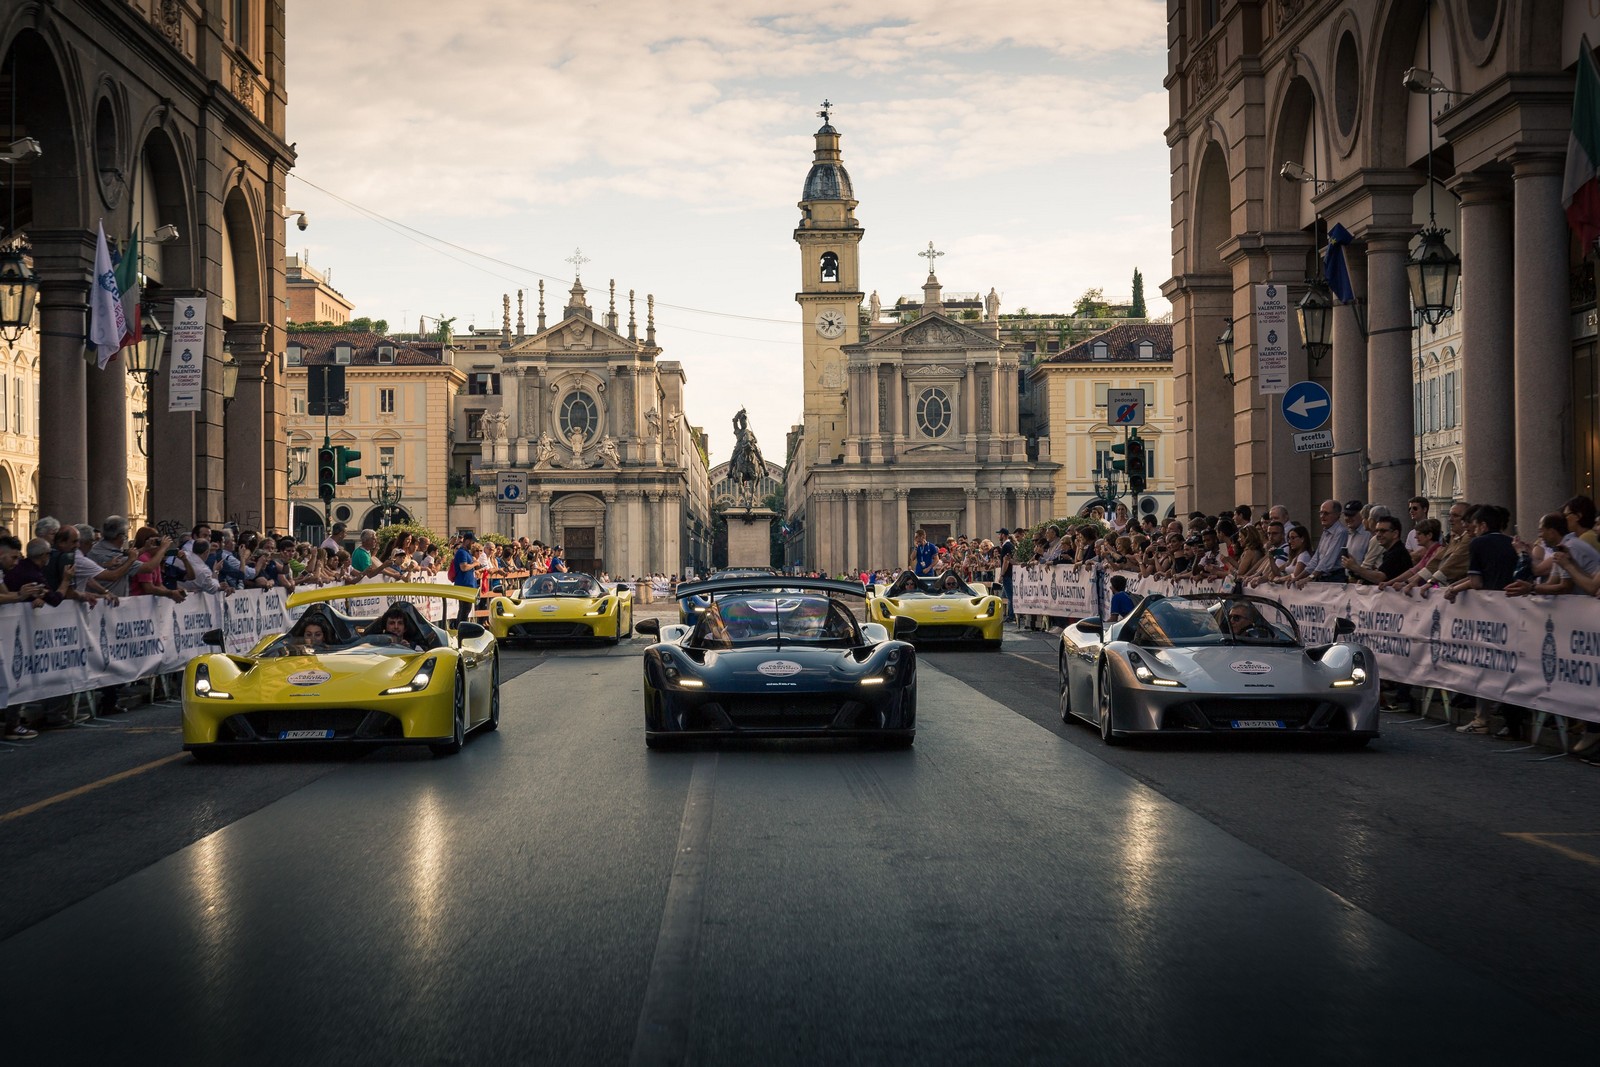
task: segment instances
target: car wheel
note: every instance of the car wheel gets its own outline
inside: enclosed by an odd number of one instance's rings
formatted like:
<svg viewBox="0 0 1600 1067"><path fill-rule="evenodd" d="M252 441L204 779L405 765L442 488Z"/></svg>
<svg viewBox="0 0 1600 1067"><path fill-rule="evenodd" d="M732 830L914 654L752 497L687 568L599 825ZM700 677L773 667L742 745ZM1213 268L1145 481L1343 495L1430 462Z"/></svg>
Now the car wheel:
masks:
<svg viewBox="0 0 1600 1067"><path fill-rule="evenodd" d="M623 638L631 638L633 631L633 622L631 604L627 610L626 619L626 624L621 630L620 636Z"/></svg>
<svg viewBox="0 0 1600 1067"><path fill-rule="evenodd" d="M1059 655L1058 660L1059 689L1058 702L1061 718L1064 723L1070 722L1071 717L1070 702L1070 688L1068 671L1064 655Z"/></svg>
<svg viewBox="0 0 1600 1067"><path fill-rule="evenodd" d="M431 749L435 756L444 756L453 755L460 752L464 745L465 735L465 719L466 715L464 681L462 667L458 665L455 684L453 718L453 735L450 741L430 745Z"/></svg>
<svg viewBox="0 0 1600 1067"><path fill-rule="evenodd" d="M645 740L647 749L655 751L664 751L669 750L674 747L675 742L671 739L665 737L648 735L647 733Z"/></svg>
<svg viewBox="0 0 1600 1067"><path fill-rule="evenodd" d="M486 732L497 730L500 719L500 673L498 651L495 652L493 661L491 677L491 687L490 710L487 721L482 725L482 729Z"/></svg>
<svg viewBox="0 0 1600 1067"><path fill-rule="evenodd" d="M1355 736L1336 739L1335 746L1341 749L1351 751L1358 751L1366 748L1371 740L1371 736Z"/></svg>
<svg viewBox="0 0 1600 1067"><path fill-rule="evenodd" d="M913 747L915 739L915 732L889 735L877 740L877 747L889 750L904 750Z"/></svg>
<svg viewBox="0 0 1600 1067"><path fill-rule="evenodd" d="M191 753L196 763L213 764L224 762L228 754L224 751L206 748L191 749Z"/></svg>
<svg viewBox="0 0 1600 1067"><path fill-rule="evenodd" d="M1098 685L1101 739L1106 744L1112 746L1122 744L1122 739L1118 737L1112 726L1114 704L1109 670L1103 666L1100 672Z"/></svg>

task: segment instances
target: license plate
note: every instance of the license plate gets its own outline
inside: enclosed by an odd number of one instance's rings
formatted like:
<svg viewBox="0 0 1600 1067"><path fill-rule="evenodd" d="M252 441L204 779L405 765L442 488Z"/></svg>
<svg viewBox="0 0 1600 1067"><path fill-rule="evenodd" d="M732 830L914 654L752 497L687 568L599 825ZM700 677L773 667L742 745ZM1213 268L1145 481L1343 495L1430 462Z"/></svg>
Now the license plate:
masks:
<svg viewBox="0 0 1600 1067"><path fill-rule="evenodd" d="M1285 724L1280 720L1234 720L1231 725L1235 729L1285 729Z"/></svg>
<svg viewBox="0 0 1600 1067"><path fill-rule="evenodd" d="M331 729L299 729L297 730L286 730L280 731L279 740L332 739L335 731Z"/></svg>

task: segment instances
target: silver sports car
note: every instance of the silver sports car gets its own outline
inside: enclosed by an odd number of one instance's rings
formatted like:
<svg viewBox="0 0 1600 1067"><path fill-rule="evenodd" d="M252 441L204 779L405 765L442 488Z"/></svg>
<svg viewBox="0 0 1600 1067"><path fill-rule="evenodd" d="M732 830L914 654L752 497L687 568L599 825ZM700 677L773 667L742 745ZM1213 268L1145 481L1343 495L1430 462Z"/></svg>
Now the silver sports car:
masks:
<svg viewBox="0 0 1600 1067"><path fill-rule="evenodd" d="M1133 737L1177 734L1186 731L1226 734L1308 734L1357 748L1379 735L1379 681L1375 655L1364 646L1342 640L1355 629L1348 619L1337 620L1335 644L1303 646L1294 618L1275 601L1245 595L1201 594L1177 597L1147 596L1124 618L1109 625L1090 617L1064 629L1058 660L1062 721L1074 715L1097 727L1108 745Z"/></svg>

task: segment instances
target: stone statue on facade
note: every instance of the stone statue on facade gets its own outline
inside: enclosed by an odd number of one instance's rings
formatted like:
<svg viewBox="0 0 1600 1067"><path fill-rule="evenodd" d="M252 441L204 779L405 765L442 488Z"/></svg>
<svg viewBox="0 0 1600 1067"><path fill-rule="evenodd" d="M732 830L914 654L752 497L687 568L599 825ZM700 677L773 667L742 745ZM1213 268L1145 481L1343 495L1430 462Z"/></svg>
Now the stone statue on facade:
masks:
<svg viewBox="0 0 1600 1067"><path fill-rule="evenodd" d="M609 469L616 469L620 467L620 454L616 440L608 434L603 436L596 450L597 463Z"/></svg>
<svg viewBox="0 0 1600 1067"><path fill-rule="evenodd" d="M648 436L652 438L659 438L661 427L661 417L659 412L654 406L645 412L645 419L647 424Z"/></svg>
<svg viewBox="0 0 1600 1067"><path fill-rule="evenodd" d="M483 417L483 434L486 441L497 442L505 440L508 417L503 411L496 410L488 413Z"/></svg>
<svg viewBox="0 0 1600 1067"><path fill-rule="evenodd" d="M534 444L534 451L535 467L544 468L550 466L556 455L556 443L547 429L542 432Z"/></svg>
<svg viewBox="0 0 1600 1067"><path fill-rule="evenodd" d="M741 408L733 420L735 435L735 444L729 467L729 478L739 486L735 493L735 503L747 507L752 507L759 502L757 495L760 485L767 475L766 467L754 434L749 428L746 410Z"/></svg>
<svg viewBox="0 0 1600 1067"><path fill-rule="evenodd" d="M573 454L572 464L573 468L580 468L584 466L584 451L586 439L586 435L581 427L573 427L570 431L568 437L569 446Z"/></svg>
<svg viewBox="0 0 1600 1067"><path fill-rule="evenodd" d="M869 301L869 319L870 323L875 325L880 323L881 319L881 301L878 293L875 289L871 295Z"/></svg>
<svg viewBox="0 0 1600 1067"><path fill-rule="evenodd" d="M992 287L984 302L985 310L985 321L997 321L999 312L1000 299L995 289Z"/></svg>

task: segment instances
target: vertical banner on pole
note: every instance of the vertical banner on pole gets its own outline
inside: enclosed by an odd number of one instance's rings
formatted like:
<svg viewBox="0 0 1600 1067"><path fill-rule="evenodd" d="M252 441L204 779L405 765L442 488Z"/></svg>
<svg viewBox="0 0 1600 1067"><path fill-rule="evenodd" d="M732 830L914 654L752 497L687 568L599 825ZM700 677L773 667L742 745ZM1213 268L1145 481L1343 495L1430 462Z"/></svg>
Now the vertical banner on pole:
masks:
<svg viewBox="0 0 1600 1067"><path fill-rule="evenodd" d="M174 301L174 316L170 343L169 412L199 412L203 410L206 322L206 297L194 298L179 298Z"/></svg>
<svg viewBox="0 0 1600 1067"><path fill-rule="evenodd" d="M1275 394L1285 392L1289 387L1288 372L1288 311L1287 288L1282 283L1270 283L1255 285L1254 315L1255 323L1256 374L1259 394Z"/></svg>

